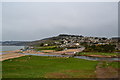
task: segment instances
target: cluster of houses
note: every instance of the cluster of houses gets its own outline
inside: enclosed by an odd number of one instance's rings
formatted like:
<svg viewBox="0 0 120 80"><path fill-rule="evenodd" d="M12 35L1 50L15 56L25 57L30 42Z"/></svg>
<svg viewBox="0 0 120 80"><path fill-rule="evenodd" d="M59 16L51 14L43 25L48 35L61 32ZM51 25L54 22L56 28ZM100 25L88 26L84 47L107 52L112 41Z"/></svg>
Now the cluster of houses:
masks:
<svg viewBox="0 0 120 80"><path fill-rule="evenodd" d="M98 37L87 37L75 35L66 35L65 34L57 36L60 37L59 41L55 41L54 44L59 44L61 48L62 47L76 47L74 46L79 47L82 45L80 44L86 43L88 45L102 45L109 44L113 44L117 46L118 46L118 42L119 43L117 38L112 38ZM117 48L120 49L120 47Z"/></svg>
<svg viewBox="0 0 120 80"><path fill-rule="evenodd" d="M36 45L40 44L40 47L42 43L42 46L50 46L59 45L59 47L82 47L80 46L84 44L91 45L102 45L111 44L116 45L117 49L119 49L120 51L120 46L117 44L120 44L118 38L112 38L98 37L87 37L80 35L72 35L62 34L58 35L58 36L45 39L45 43L44 41L43 43L44 40L37 41L35 42L33 43L36 43ZM36 42L38 42L37 44ZM53 42L50 42L51 41Z"/></svg>

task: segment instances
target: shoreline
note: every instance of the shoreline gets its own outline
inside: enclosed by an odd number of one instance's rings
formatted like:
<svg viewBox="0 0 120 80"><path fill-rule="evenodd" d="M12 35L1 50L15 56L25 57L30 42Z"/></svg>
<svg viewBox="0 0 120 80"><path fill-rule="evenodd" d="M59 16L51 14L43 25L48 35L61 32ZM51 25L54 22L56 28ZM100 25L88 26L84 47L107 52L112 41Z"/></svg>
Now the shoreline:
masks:
<svg viewBox="0 0 120 80"><path fill-rule="evenodd" d="M16 50L14 51L5 51L6 53L5 54L1 54L0 57L0 61L3 61L9 59L21 57L26 55L20 54L17 52L21 50Z"/></svg>
<svg viewBox="0 0 120 80"><path fill-rule="evenodd" d="M63 51L49 52L51 53L47 52L48 53L44 52L40 52L32 50L22 51L22 52L20 50L17 50L13 51L5 51L5 54L1 54L0 57L0 61L3 61L9 59L21 57L26 55L22 54L19 54L20 52L22 53L37 54L41 54L52 55L68 55L68 56L72 55L75 56L73 55L78 56L87 56L92 57L105 58L120 58L120 56L111 56L97 55L74 55L76 54L72 52L68 50L69 51ZM73 50L73 49L72 48L72 50Z"/></svg>

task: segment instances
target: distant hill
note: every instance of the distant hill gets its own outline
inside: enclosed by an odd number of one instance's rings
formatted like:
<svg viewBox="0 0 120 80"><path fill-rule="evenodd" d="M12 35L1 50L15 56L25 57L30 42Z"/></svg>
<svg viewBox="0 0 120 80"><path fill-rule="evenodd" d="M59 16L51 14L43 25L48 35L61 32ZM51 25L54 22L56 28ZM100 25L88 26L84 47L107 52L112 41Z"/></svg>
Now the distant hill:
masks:
<svg viewBox="0 0 120 80"><path fill-rule="evenodd" d="M30 41L6 41L2 42L2 45L5 46L7 45L8 46L14 45L12 46L16 45L14 46L34 46L46 44L51 45L59 45L71 43L86 43L91 44L106 43L111 43L111 41L115 41L116 43L117 39L118 38L110 38L110 39L103 37L87 37L80 35L72 35L64 34L60 34L60 35L47 38L41 39L42 40Z"/></svg>
<svg viewBox="0 0 120 80"><path fill-rule="evenodd" d="M25 46L29 44L31 42L29 41L4 41L0 44L3 46Z"/></svg>
<svg viewBox="0 0 120 80"><path fill-rule="evenodd" d="M96 40L94 39L98 39L103 40L104 38L104 40L108 39L103 37L102 38L96 37L85 37L81 35L72 35L64 34L60 34L60 35L48 38L42 39L43 40L32 41L29 45L33 46L36 45L41 45L42 43L47 44L51 44L49 45L55 44L59 44L70 43L74 43L87 42L91 39Z"/></svg>

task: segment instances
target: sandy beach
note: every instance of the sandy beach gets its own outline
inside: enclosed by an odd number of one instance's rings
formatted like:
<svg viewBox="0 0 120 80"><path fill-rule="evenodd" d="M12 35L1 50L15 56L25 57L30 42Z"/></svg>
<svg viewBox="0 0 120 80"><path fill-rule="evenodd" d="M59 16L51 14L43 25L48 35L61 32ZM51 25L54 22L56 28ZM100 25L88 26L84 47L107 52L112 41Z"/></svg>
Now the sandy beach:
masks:
<svg viewBox="0 0 120 80"><path fill-rule="evenodd" d="M19 54L18 51L20 50L15 50L17 51L6 51L6 54L1 54L0 57L0 61L3 61L8 59L15 58L23 56L26 56L22 54Z"/></svg>
<svg viewBox="0 0 120 80"><path fill-rule="evenodd" d="M74 55L75 53L73 52L82 52L83 49L79 49L81 48L77 49L70 49L62 51L57 51L49 50L45 50L38 52L40 51L29 50L23 51L21 52L20 50L10 51L6 51L4 52L5 54L0 55L0 61L1 61L13 58L17 58L22 56L26 56L23 54L19 54L20 52L23 53L36 54L47 54L51 55L49 54L54 55L60 55L64 54L69 55ZM99 57L109 57L109 58L113 56L111 56L97 55L83 55L81 56L86 56ZM114 55L114 57L115 57L115 56Z"/></svg>
<svg viewBox="0 0 120 80"><path fill-rule="evenodd" d="M74 55L76 51L77 52L82 52L83 51L82 48L78 48L80 49L69 49L61 51L57 51L49 50L42 50L41 52L32 50L23 51L22 53L26 53L37 54L54 54L61 55L61 54Z"/></svg>

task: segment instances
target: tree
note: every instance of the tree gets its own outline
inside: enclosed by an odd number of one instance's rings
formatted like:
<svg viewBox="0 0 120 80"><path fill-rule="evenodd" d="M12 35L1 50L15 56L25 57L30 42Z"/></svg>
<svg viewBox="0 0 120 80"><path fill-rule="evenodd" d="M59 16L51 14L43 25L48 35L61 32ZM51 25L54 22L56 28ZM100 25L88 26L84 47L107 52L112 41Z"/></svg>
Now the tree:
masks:
<svg viewBox="0 0 120 80"><path fill-rule="evenodd" d="M94 52L111 52L115 51L115 45L107 44L103 45L94 45L86 47L86 50L84 51L88 51L91 52L89 51Z"/></svg>
<svg viewBox="0 0 120 80"><path fill-rule="evenodd" d="M44 43L41 43L40 46L44 46Z"/></svg>

